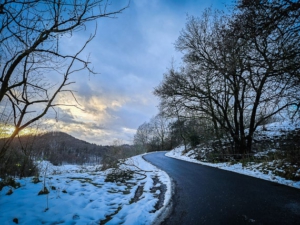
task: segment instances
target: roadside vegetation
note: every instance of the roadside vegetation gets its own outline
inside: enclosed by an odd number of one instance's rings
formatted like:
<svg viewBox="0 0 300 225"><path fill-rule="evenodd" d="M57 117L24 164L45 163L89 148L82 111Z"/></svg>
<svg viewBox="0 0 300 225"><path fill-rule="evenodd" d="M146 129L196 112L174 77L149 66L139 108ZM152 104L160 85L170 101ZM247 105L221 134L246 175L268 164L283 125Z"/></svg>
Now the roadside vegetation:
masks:
<svg viewBox="0 0 300 225"><path fill-rule="evenodd" d="M182 158L185 160L197 162L207 163L212 166L248 174L247 171L253 176L263 176L274 181L282 178L286 180L287 183L296 182L300 181L299 146L298 142L299 138L300 123L291 123L284 121L286 122L276 122L266 125L263 129L259 128L255 136L256 140L254 146L255 148L252 153L246 155L234 154L230 154L225 151L222 152L216 151L208 145L201 144L195 147L189 147L186 151L182 145L166 154L171 157Z"/></svg>
<svg viewBox="0 0 300 225"><path fill-rule="evenodd" d="M170 150L182 145L184 149L183 154L190 152L199 160L214 162L242 163L246 165L253 162L266 164L276 170L278 175L297 180L300 166L299 110L300 106L300 34L300 5L298 1L274 0L265 0L261 1L236 1L228 13L206 9L201 16L188 16L186 24L175 43L175 48L184 54L180 66L172 63L166 72L160 84L154 89L154 93L160 100L158 115L138 128L135 138L135 144L142 146L148 151L163 150ZM280 125L290 123L285 127Z"/></svg>

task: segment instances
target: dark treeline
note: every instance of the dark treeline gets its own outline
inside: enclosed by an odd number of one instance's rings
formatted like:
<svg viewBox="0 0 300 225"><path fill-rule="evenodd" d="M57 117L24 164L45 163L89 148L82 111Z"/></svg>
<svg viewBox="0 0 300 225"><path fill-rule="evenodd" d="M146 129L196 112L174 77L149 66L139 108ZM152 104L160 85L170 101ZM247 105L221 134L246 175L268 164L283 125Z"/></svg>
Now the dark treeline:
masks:
<svg viewBox="0 0 300 225"><path fill-rule="evenodd" d="M189 148L193 148L201 144L209 144L216 139L214 135L214 129L213 125L209 119L205 118L200 118L191 116L187 117L169 118L165 115L159 114L154 117L148 122L146 122L139 126L136 133L134 137L134 144L137 149L143 149L148 152L166 150L170 150L175 148L181 145L184 145L186 149Z"/></svg>
<svg viewBox="0 0 300 225"><path fill-rule="evenodd" d="M39 161L44 160L50 161L53 165L72 164L105 164L106 168L111 166L111 164L119 159L131 156L135 154L132 146L119 143L115 143L110 146L103 146L89 143L85 141L77 139L72 136L62 132L50 132L34 135L27 135L16 137L10 146L8 154L0 160L0 177L6 177L7 175L20 176L20 177L36 175L38 174L37 166ZM0 143L4 143L6 139L1 139Z"/></svg>

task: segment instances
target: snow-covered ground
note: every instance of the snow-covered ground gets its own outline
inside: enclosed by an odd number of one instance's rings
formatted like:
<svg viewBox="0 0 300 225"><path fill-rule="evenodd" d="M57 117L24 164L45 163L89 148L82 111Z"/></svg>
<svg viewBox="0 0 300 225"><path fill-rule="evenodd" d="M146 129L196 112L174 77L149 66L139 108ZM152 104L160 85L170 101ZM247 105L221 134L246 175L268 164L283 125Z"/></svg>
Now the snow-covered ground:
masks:
<svg viewBox="0 0 300 225"><path fill-rule="evenodd" d="M274 175L271 170L269 172L266 168L263 172L259 169L262 165L262 163L256 164L254 163L243 166L242 163L230 164L232 163L211 163L203 162L199 161L194 158L193 150L190 151L185 154L183 154L184 150L184 146L181 146L165 154L166 156L178 159L187 161L204 165L213 167L230 171L250 176L282 184L286 185L300 189L300 181L296 182L297 181L288 180L281 177L277 176ZM300 176L300 170L299 168L298 173Z"/></svg>
<svg viewBox="0 0 300 225"><path fill-rule="evenodd" d="M43 189L43 184L44 176L39 176L41 182L34 184L31 178L26 178L16 181L20 183L21 187L16 189L12 188L13 193L10 195L6 195L9 191L10 187L4 187L0 193L0 225L13 224L48 224L109 224L150 224L154 222L159 215L163 212L171 197L171 184L169 176L164 172L147 162L140 155L127 159L126 164L121 166L124 169L130 169L135 172L132 178L125 181L113 182L106 182L105 179L110 170L100 171L99 166L80 166L74 165L54 166L47 162L43 162L40 166L42 171L41 175L45 175L45 184L50 193L42 195L37 194ZM159 186L164 185L164 198L161 206L158 210L156 207L160 194Z"/></svg>
<svg viewBox="0 0 300 225"><path fill-rule="evenodd" d="M264 126L259 126L256 131L257 134L263 133L265 135L270 137L271 136L275 136L283 134L281 133L287 131L292 131L298 129L300 129L300 119L294 121L287 119L286 120L279 122L275 122L268 124Z"/></svg>
<svg viewBox="0 0 300 225"><path fill-rule="evenodd" d="M282 169L279 165L284 164L288 166L293 166L288 163L281 160L266 161L261 163L257 163L251 162L243 164L241 163L234 163L230 162L224 163L212 163L202 162L196 159L195 158L200 149L194 150L190 150L184 153L184 148L185 147L181 146L165 154L167 156L187 161L201 164L226 170L267 180L290 186L297 188L300 188L300 181L294 181L286 179L276 175L280 173ZM262 140L266 139L273 140L277 140L282 138L291 131L300 131L300 119L292 121L291 119L286 119L283 121L275 122L262 126L258 127L254 136L255 140ZM279 151L275 149L270 149L267 151L255 153L258 158L264 156L267 158L268 153ZM300 177L300 168L297 168L295 164L293 170L296 170L296 177Z"/></svg>

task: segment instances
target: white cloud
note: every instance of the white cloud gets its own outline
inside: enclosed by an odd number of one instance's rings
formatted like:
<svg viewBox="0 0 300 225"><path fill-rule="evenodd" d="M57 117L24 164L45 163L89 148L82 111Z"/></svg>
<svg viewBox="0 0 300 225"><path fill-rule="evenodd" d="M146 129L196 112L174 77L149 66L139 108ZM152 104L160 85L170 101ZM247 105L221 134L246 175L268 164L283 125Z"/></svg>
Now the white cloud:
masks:
<svg viewBox="0 0 300 225"><path fill-rule="evenodd" d="M186 14L199 15L202 9L212 4L219 4L223 0L205 1L199 1L191 0L187 1L155 0L132 0L129 8L115 19L100 19L97 25L97 36L84 51L82 56L86 57L90 54L90 60L95 70L101 74L88 76L87 72L82 72L75 74L70 78L77 83L72 87L76 92L77 99L84 111L74 108L61 107L60 111L61 115L57 123L53 121L54 115L49 113L51 123L56 129L68 132L76 137L98 144L111 144L114 139L121 139L127 142L132 141L135 130L139 125L148 120L157 113L158 99L152 94L153 88L159 84L162 79L163 74L170 65L173 57L176 63L180 62L181 54L174 49L174 44L186 21ZM85 31L76 34L62 46L65 51L80 47L94 29L96 24L90 24ZM113 7L124 5L128 1L115 1ZM65 96L61 99L67 102L74 102L70 96Z"/></svg>

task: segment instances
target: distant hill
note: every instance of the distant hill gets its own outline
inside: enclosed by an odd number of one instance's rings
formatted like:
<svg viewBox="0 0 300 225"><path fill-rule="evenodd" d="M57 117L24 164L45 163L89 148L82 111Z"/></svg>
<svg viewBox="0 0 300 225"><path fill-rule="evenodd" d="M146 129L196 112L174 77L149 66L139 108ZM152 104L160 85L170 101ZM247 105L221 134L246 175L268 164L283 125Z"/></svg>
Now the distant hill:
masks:
<svg viewBox="0 0 300 225"><path fill-rule="evenodd" d="M50 161L53 165L72 164L84 164L88 163L95 164L99 164L103 165L103 169L110 168L116 165L119 159L130 157L142 153L138 150L130 145L103 146L92 144L82 140L80 140L66 133L60 132L49 132L36 135L26 135L15 138L6 155L2 158L0 158L0 178L10 175L23 177L36 175L37 173L36 161L43 160ZM4 140L6 139L0 139L0 145Z"/></svg>
<svg viewBox="0 0 300 225"><path fill-rule="evenodd" d="M82 140L80 140L66 133L62 132L50 132L42 134L21 136L15 139L11 148L22 152L29 155L35 159L39 159L48 160L52 163L56 165L67 163L75 164L90 163L99 163L100 165L103 155L111 148L108 146L101 146L94 144L92 144Z"/></svg>

